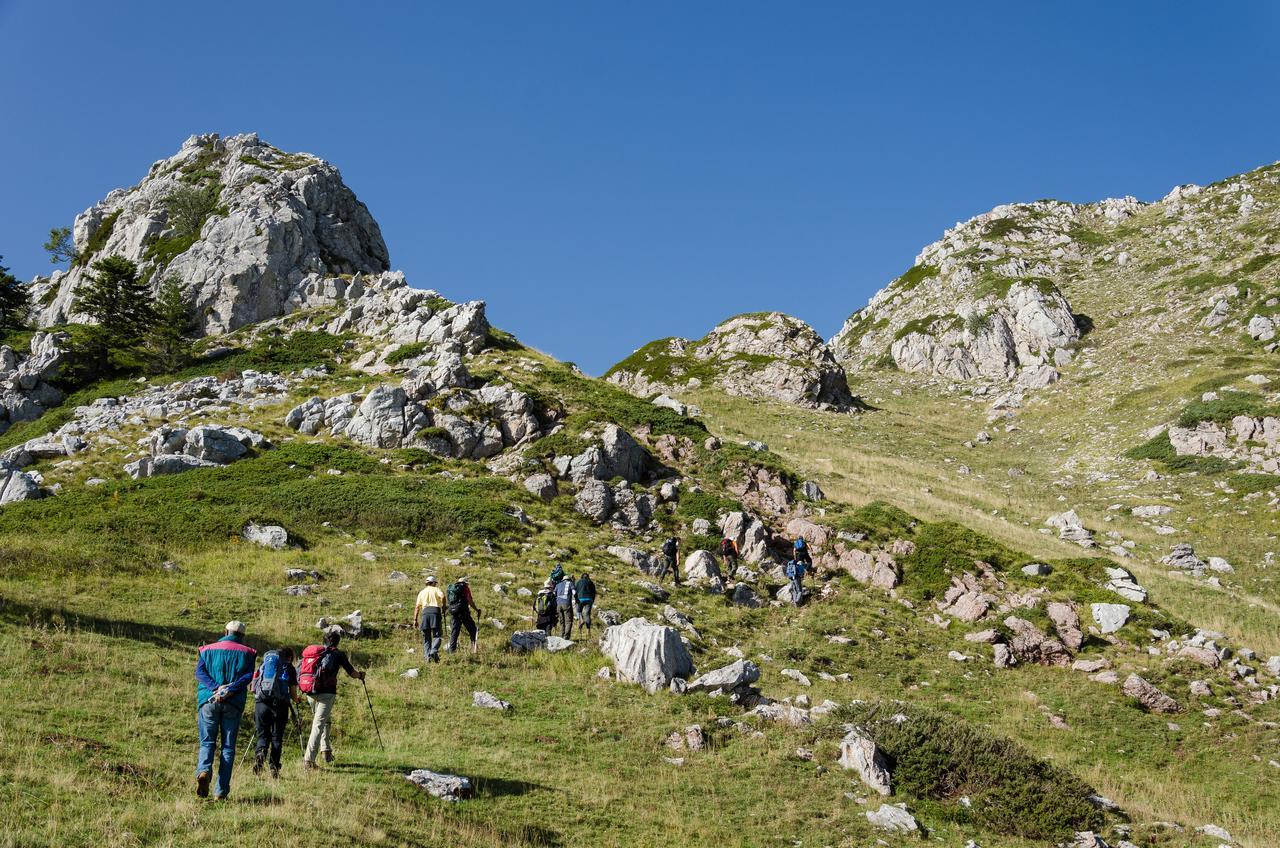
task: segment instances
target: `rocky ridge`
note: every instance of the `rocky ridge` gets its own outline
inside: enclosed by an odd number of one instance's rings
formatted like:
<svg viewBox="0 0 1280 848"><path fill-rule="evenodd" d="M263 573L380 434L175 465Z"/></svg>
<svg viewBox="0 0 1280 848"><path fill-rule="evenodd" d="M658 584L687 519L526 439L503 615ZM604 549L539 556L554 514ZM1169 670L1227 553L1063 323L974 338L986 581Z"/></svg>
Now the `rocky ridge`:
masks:
<svg viewBox="0 0 1280 848"><path fill-rule="evenodd" d="M849 390L846 375L818 334L803 321L777 312L744 314L725 320L700 340L672 338L653 341L610 369L605 378L640 397L681 393L711 384L732 395L775 400L804 407L841 412L857 410L860 406Z"/></svg>
<svg viewBox="0 0 1280 848"><path fill-rule="evenodd" d="M174 156L154 163L139 184L115 191L76 217L73 229L76 256L69 269L32 282L37 321L45 327L83 318L74 313L74 291L88 279L93 261L118 254L137 263L155 284L172 275L179 279L201 329L207 333L224 332L316 304L317 289L340 296L354 274L377 274L390 268L387 249L376 221L343 181L337 168L309 154L283 152L252 133L223 138L216 134L191 136Z"/></svg>

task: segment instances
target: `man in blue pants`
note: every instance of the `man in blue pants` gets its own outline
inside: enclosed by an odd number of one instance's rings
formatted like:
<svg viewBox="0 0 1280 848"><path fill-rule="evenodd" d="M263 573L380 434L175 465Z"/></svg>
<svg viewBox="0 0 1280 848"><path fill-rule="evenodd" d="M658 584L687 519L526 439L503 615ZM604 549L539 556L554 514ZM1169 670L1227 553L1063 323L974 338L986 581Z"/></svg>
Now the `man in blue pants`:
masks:
<svg viewBox="0 0 1280 848"><path fill-rule="evenodd" d="M237 735L246 701L248 687L254 672L256 651L243 643L245 626L241 621L234 620L226 624L226 635L218 641L199 648L195 672L197 684L197 710L199 737L199 748L196 770L196 795L207 798L211 781L215 751L221 749L215 797L220 800L228 797L236 752Z"/></svg>

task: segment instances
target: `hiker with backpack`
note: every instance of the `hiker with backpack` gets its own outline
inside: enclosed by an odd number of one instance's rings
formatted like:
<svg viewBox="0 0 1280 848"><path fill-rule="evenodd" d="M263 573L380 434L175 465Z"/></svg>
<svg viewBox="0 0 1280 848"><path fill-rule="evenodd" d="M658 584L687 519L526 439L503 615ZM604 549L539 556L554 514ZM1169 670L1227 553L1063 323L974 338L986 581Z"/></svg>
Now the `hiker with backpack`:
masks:
<svg viewBox="0 0 1280 848"><path fill-rule="evenodd" d="M475 604L469 585L469 577L463 576L446 588L446 599L451 627L450 640L447 650L450 654L455 653L460 630L465 628L471 640L473 654L478 651L478 628L470 613L473 608L477 617L482 613Z"/></svg>
<svg viewBox="0 0 1280 848"><path fill-rule="evenodd" d="M561 639L571 639L574 617L574 612L573 608L575 595L575 585L571 575L566 574L554 587L557 617L559 623Z"/></svg>
<svg viewBox="0 0 1280 848"><path fill-rule="evenodd" d="M533 604L535 616L535 628L550 635L556 623L556 606L554 590L555 586L554 582L548 577L535 597Z"/></svg>
<svg viewBox="0 0 1280 848"><path fill-rule="evenodd" d="M799 606L803 595L802 579L806 571L806 563L797 559L793 559L785 565L785 573L790 581L791 594L793 606Z"/></svg>
<svg viewBox="0 0 1280 848"><path fill-rule="evenodd" d="M812 561L811 554L806 542L803 537L798 537L795 541L793 547L793 560L802 563L810 569L812 568Z"/></svg>
<svg viewBox="0 0 1280 848"><path fill-rule="evenodd" d="M260 774L269 757L271 778L278 778L281 767L281 755L292 704L298 700L298 674L293 665L294 653L292 648L284 647L264 653L262 663L255 673L250 687L255 697L255 721L257 732L257 742L255 754L254 774Z"/></svg>
<svg viewBox="0 0 1280 848"><path fill-rule="evenodd" d="M739 555L739 551L736 541L728 536L724 536L720 542L719 551L725 562L725 567L724 578L727 580L732 579L737 566Z"/></svg>
<svg viewBox="0 0 1280 848"><path fill-rule="evenodd" d="M365 673L354 668L346 654L338 648L343 632L340 626L332 625L324 630L323 645L311 645L303 650L301 663L298 671L299 685L313 708L313 720L310 735L303 756L303 769L314 769L317 753L322 753L326 764L334 760L330 737L332 710L336 699L338 671L343 669L348 676L364 681Z"/></svg>
<svg viewBox="0 0 1280 848"><path fill-rule="evenodd" d="M596 588L587 571L583 571L574 586L578 604L578 618L580 625L586 629L589 637L592 629L592 612L596 594Z"/></svg>
<svg viewBox="0 0 1280 848"><path fill-rule="evenodd" d="M437 587L437 577L431 575L426 578L426 585L417 597L414 613L414 624L422 632L424 658L428 662L439 662L439 652L443 636L445 597L445 593Z"/></svg>
<svg viewBox="0 0 1280 848"><path fill-rule="evenodd" d="M237 737L256 660L256 651L244 644L245 624L234 619L225 625L225 634L220 640L200 647L194 674L197 685L197 708L199 743L196 771L196 795L207 798L211 782L215 750L219 751L217 782L214 792L215 799L222 800L228 796L236 754Z"/></svg>
<svg viewBox="0 0 1280 848"><path fill-rule="evenodd" d="M663 545L662 550L664 561L662 570L658 576L661 583L669 570L672 574L675 587L681 585L678 567L679 540L673 536L666 539Z"/></svg>
<svg viewBox="0 0 1280 848"><path fill-rule="evenodd" d="M553 586L558 583L566 575L561 564L556 563L548 578L552 581Z"/></svg>

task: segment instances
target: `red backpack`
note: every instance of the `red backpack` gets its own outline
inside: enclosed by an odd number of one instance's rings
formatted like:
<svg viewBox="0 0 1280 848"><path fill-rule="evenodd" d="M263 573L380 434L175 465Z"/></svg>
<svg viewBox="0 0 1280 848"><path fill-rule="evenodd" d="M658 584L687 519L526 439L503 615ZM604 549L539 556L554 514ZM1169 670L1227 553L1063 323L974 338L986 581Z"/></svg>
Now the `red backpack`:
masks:
<svg viewBox="0 0 1280 848"><path fill-rule="evenodd" d="M312 694L321 674L321 666L329 649L323 645L310 645L303 649L301 656L301 662L298 669L299 688L303 693Z"/></svg>

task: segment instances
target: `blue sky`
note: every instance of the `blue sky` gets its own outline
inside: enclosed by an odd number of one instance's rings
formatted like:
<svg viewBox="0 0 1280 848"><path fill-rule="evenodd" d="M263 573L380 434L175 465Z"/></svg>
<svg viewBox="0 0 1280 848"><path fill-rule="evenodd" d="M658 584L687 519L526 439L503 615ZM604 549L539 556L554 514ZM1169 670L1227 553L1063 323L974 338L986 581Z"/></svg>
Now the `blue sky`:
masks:
<svg viewBox="0 0 1280 848"><path fill-rule="evenodd" d="M1280 159L1280 88L1274 46L1280 6L1264 2L878 3L645 2L311 3L0 2L0 255L21 278L49 271L40 246L50 226L65 224L114 187L132 184L192 133L254 131L281 148L311 152L333 161L382 226L393 262L416 286L437 288L454 299L485 298L491 320L531 344L597 373L653 337L698 336L734 312L776 309L799 315L827 336L948 226L1003 202L1051 197L1082 201L1127 194L1153 200L1181 182L1205 182Z"/></svg>

